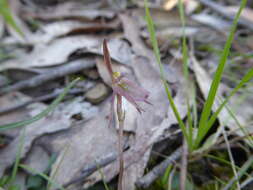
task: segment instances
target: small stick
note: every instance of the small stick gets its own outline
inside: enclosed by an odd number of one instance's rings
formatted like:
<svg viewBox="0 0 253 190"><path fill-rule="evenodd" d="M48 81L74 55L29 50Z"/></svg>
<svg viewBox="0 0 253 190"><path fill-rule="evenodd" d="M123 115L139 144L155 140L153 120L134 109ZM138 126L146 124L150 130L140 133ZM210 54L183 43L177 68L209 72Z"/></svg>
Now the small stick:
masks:
<svg viewBox="0 0 253 190"><path fill-rule="evenodd" d="M140 188L146 188L150 186L158 177L162 176L169 164L171 164L180 158L180 157L182 153L182 147L180 147L176 150L168 157L162 162L151 170L150 172L141 178L136 182L136 186Z"/></svg>
<svg viewBox="0 0 253 190"><path fill-rule="evenodd" d="M30 104L37 102L49 100L55 98L64 91L62 90L64 89L60 89L58 90L53 92L49 94L43 95L35 98L31 100L26 101L16 105L9 107L1 109L0 110L0 116L7 113L11 112L24 107ZM70 94L74 95L77 94L82 93L85 91L82 89L72 89L67 93Z"/></svg>
<svg viewBox="0 0 253 190"><path fill-rule="evenodd" d="M199 2L208 7L214 11L220 14L226 18L230 20L233 20L234 18L234 16L230 13L226 11L226 7L222 6L218 4L213 1L207 0L199 0ZM253 24L248 21L245 19L241 17L238 22L241 25L251 30L252 32L253 28Z"/></svg>
<svg viewBox="0 0 253 190"><path fill-rule="evenodd" d="M44 83L54 79L68 75L74 73L81 71L81 70L93 67L95 64L94 60L88 59L89 60L75 61L71 63L67 64L66 64L57 68L46 73L41 74L34 77L30 78L26 80L21 81L14 84L1 89L0 90L0 95L11 92L12 91L20 90L30 88L36 87Z"/></svg>

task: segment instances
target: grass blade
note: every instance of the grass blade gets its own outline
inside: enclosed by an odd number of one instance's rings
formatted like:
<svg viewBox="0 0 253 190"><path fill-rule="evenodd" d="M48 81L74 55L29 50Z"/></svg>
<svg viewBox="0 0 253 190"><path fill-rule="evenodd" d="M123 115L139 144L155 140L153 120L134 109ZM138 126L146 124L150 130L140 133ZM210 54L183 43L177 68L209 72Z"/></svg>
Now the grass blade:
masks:
<svg viewBox="0 0 253 190"><path fill-rule="evenodd" d="M178 7L180 15L180 19L182 24L183 33L182 42L182 46L183 64L184 78L185 76L186 81L188 81L189 74L188 69L188 50L186 42L185 27L185 19L184 8L182 0L179 0Z"/></svg>
<svg viewBox="0 0 253 190"><path fill-rule="evenodd" d="M51 173L51 181L52 179L53 181L56 176L59 170L61 165L64 160L64 158L69 150L70 147L70 143L68 143L64 145L65 149L62 154L58 155L61 157L59 157L59 161L58 163L54 163L55 165L56 166L52 168ZM48 181L47 186L46 190L47 189L48 190L52 189L51 187L53 184Z"/></svg>
<svg viewBox="0 0 253 190"><path fill-rule="evenodd" d="M208 132L208 131L214 123L217 118L219 114L228 102L232 96L234 96L236 92L239 92L237 91L241 89L239 88L241 88L248 82L253 78L253 68L251 69L249 69L251 70L247 72L245 76L241 79L240 83L233 89L229 95L223 102L216 111L211 117L209 121L208 120L206 128L203 129L205 134L206 133Z"/></svg>
<svg viewBox="0 0 253 190"><path fill-rule="evenodd" d="M49 177L43 173L39 172L34 169L22 164L20 164L19 167L28 171L32 173L36 174L40 176L55 186L61 190L65 190L62 186L56 183L52 180L49 178L51 177Z"/></svg>
<svg viewBox="0 0 253 190"><path fill-rule="evenodd" d="M105 177L103 172L100 166L97 164L97 168L99 173L101 176L105 190L110 190L110 189L107 184L105 180Z"/></svg>
<svg viewBox="0 0 253 190"><path fill-rule="evenodd" d="M10 25L13 28L22 36L24 36L23 32L20 29L13 18L12 13L11 15L11 11L9 7L8 2L7 0L0 0L0 13L3 17L6 23Z"/></svg>
<svg viewBox="0 0 253 190"><path fill-rule="evenodd" d="M154 25L147 3L147 0L144 0L145 4L146 20L148 29L150 36L151 41L153 49L156 59L157 64L159 65L160 75L161 78L169 101L172 109L177 120L185 138L186 138L188 144L189 140L190 141L188 136L187 133L185 125L181 118L179 113L173 100L173 98L169 90L169 86L164 76L165 76L163 66L161 62L161 58L156 37Z"/></svg>
<svg viewBox="0 0 253 190"><path fill-rule="evenodd" d="M219 61L219 64L216 70L213 81L212 82L207 99L204 105L203 111L202 111L199 123L199 128L197 136L197 137L195 141L194 149L198 147L201 141L208 131L208 130L204 129L207 127L207 122L211 113L212 108L215 98L218 89L222 76L225 65L227 61L227 57L229 56L230 50L234 36L237 26L238 21L240 17L242 11L245 7L247 2L247 0L242 0L241 3L240 7L236 15L234 20L228 37L223 51Z"/></svg>

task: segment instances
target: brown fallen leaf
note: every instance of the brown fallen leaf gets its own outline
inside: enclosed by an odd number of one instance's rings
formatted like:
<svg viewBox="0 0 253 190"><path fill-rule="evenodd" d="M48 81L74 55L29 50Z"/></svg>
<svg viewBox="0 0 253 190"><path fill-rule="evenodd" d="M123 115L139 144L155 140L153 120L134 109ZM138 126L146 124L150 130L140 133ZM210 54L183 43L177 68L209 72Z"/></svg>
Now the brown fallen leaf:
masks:
<svg viewBox="0 0 253 190"><path fill-rule="evenodd" d="M56 40L49 44L35 46L35 48L31 54L26 56L25 57L22 61L22 64L26 64L26 67L40 67L53 66L61 64L67 61L71 53L73 53L79 49L84 48L88 50L89 50L96 47L99 43L99 39L97 37L85 36L77 36L73 37L69 37Z"/></svg>
<svg viewBox="0 0 253 190"><path fill-rule="evenodd" d="M50 156L46 150L45 149L45 148L39 145L34 145L29 152L28 156L25 159L23 163L24 164L31 168L32 168L36 171L43 173L48 169L49 164L50 160Z"/></svg>
<svg viewBox="0 0 253 190"><path fill-rule="evenodd" d="M84 48L88 49L89 50L93 48L97 49L96 48L99 43L99 39L94 37L89 36L77 36L73 37L69 37L60 39L58 39L48 44L40 44L34 47L34 49L30 54L26 54L17 59L11 60L5 62L0 65L0 70L5 70L9 68L24 68L41 67L45 67L54 66L62 64L67 61L69 56L73 53L79 49Z"/></svg>
<svg viewBox="0 0 253 190"><path fill-rule="evenodd" d="M50 8L51 9L39 9L39 11L34 12L36 11L29 9L23 9L23 13L26 17L30 17L43 20L55 20L70 19L74 19L84 21L91 21L99 18L112 19L114 18L116 13L115 12L111 10L101 9L90 9L87 5L80 2L70 2L68 3L62 3Z"/></svg>
<svg viewBox="0 0 253 190"><path fill-rule="evenodd" d="M137 55L143 56L148 58L149 60L153 60L149 62L158 73L159 71L155 58L151 49L147 48L143 40L139 37L140 30L142 27L136 18L135 12L132 12L128 11L130 12L124 14L120 14L119 17L123 25L124 29L124 35L127 40L131 43L133 52ZM170 83L174 83L178 81L179 79L171 67L167 65L164 65L164 69L166 74L165 77Z"/></svg>
<svg viewBox="0 0 253 190"><path fill-rule="evenodd" d="M60 65L68 61L70 55L78 51L79 54L84 54L91 53L95 54L102 55L101 44L102 40L101 37L84 35L80 36L75 36L57 39L48 44L38 44L31 53L19 57L21 58L11 60L1 63L0 67L0 71L12 68L18 68L29 69L37 67L38 68L54 66ZM122 40L118 39L114 39L109 41L108 40L108 45L112 50L111 58L123 64L128 64L131 54L131 52L127 43Z"/></svg>
<svg viewBox="0 0 253 190"><path fill-rule="evenodd" d="M42 137L38 142L45 145L43 146L49 147L52 152L59 155L55 163L51 172L52 179L59 184L63 184L67 183L73 179L81 174L82 168L92 163L97 159L111 153L117 154L117 134L115 128L108 128L108 119L105 119L109 112L109 102L107 102L101 109L99 113L94 117L88 121L73 125L70 130L60 133L48 136ZM56 169L58 171L55 173Z"/></svg>
<svg viewBox="0 0 253 190"><path fill-rule="evenodd" d="M118 21L113 21L108 23L94 22L82 22L75 20L66 20L62 21L58 21L51 23L43 25L41 27L36 33L32 34L29 39L29 43L33 44L42 43L48 43L58 37L71 35L80 34L90 34L94 33L99 32L115 29L120 26L118 26Z"/></svg>
<svg viewBox="0 0 253 190"><path fill-rule="evenodd" d="M24 140L23 150L20 156L24 158L30 149L34 140L39 137L43 135L53 133L64 130L70 128L73 121L72 116L75 114L83 114L83 118L86 120L94 116L97 112L96 108L94 108L89 104L85 102L81 102L80 100L76 99L76 101L70 103L63 106L59 106L56 110L49 115L40 120L33 123L25 127L25 131ZM2 176L5 170L12 165L15 160L18 147L17 145L20 143L20 139L23 134L17 133L17 134L8 146L1 150L0 151L0 176ZM41 103L35 103L30 105L25 110L21 110L26 114L26 117L31 117L39 113L47 107ZM20 96L24 96L21 93ZM8 123L13 121L12 119ZM1 121L2 116L0 120Z"/></svg>
<svg viewBox="0 0 253 190"><path fill-rule="evenodd" d="M11 105L16 105L29 100L32 99L20 93L14 92L13 92L0 97L0 104L2 108L7 107ZM0 115L0 125L3 125L12 122L16 122L24 120L28 118L29 116L28 111L30 110L25 111L23 110L17 110L17 111L9 113L10 114ZM14 129L1 131L1 135L2 134L6 135L12 138L14 138L19 135L20 129L21 128L18 128Z"/></svg>
<svg viewBox="0 0 253 190"><path fill-rule="evenodd" d="M69 127L71 123L69 119L64 116L63 114L58 112L53 114L49 117L46 117L26 127L24 141L23 150L21 154L21 158L23 158L29 150L34 139L46 133L51 133L65 129ZM19 135L6 147L2 150L0 152L1 152L0 157L1 158L0 165L0 176L2 176L5 170L6 169L12 165L15 160L18 149L18 144L20 144L20 141L21 135ZM39 108L41 111L41 107L37 107L37 112ZM43 108L45 108L44 105Z"/></svg>

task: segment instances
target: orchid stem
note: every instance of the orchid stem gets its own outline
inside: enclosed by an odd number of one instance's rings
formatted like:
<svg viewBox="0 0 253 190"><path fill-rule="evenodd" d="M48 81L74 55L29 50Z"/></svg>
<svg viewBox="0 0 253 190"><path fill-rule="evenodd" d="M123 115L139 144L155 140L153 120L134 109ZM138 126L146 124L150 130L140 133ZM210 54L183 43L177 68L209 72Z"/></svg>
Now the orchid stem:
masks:
<svg viewBox="0 0 253 190"><path fill-rule="evenodd" d="M117 96L117 116L119 123L118 145L119 153L119 171L118 186L118 190L123 190L123 179L124 167L123 150L123 137L124 119L125 118L124 113L122 107L122 96L118 95Z"/></svg>

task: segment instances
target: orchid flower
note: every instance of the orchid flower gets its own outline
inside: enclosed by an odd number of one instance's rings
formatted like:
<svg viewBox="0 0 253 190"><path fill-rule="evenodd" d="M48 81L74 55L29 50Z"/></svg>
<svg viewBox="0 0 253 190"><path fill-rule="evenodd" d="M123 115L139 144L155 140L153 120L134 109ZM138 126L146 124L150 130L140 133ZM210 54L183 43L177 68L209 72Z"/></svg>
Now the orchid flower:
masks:
<svg viewBox="0 0 253 190"><path fill-rule="evenodd" d="M114 104L114 102L115 96L119 97L117 96L123 97L129 102L137 109L139 113L143 113L144 109L140 107L139 102L144 102L150 104L152 103L148 102L149 92L143 88L138 85L134 82L127 78L125 74L121 74L121 73L117 71L113 71L111 63L111 60L109 52L106 41L104 39L103 44L104 62L109 73L111 78L113 94L112 100L112 104Z"/></svg>
<svg viewBox="0 0 253 190"><path fill-rule="evenodd" d="M117 118L119 122L119 171L118 190L123 190L123 174L124 170L123 149L123 128L125 116L125 114L122 107L122 100L123 96L128 102L135 106L139 113L141 113L145 110L139 106L138 102L144 102L150 104L147 99L149 95L148 91L139 86L135 83L127 78L125 75L113 70L112 68L110 55L109 52L106 41L104 39L103 44L104 62L109 73L111 80L113 93L112 97L111 108L111 112L109 120L109 127L112 120L112 118L114 111L114 104L115 96L117 99Z"/></svg>

